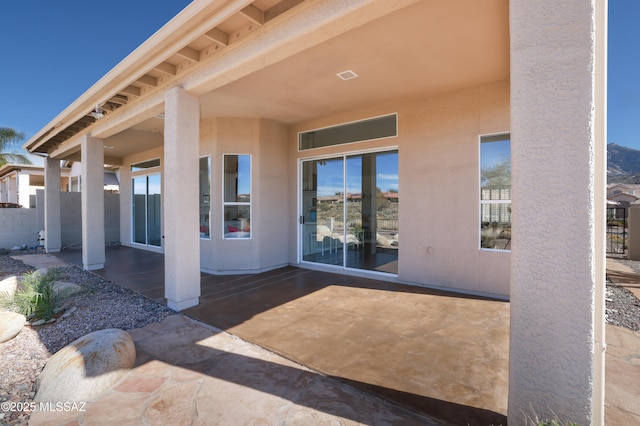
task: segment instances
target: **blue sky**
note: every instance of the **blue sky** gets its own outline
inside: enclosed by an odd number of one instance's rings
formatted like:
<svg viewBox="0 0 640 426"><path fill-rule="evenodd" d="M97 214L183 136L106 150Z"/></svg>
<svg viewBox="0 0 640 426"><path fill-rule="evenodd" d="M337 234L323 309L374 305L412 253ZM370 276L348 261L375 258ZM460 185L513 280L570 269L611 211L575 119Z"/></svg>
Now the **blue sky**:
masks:
<svg viewBox="0 0 640 426"><path fill-rule="evenodd" d="M35 134L138 46L152 35L188 4L191 0L112 0L100 2L81 0L2 0L0 4L0 50L2 57L0 64L0 127L10 127L25 133L27 139Z"/></svg>
<svg viewBox="0 0 640 426"><path fill-rule="evenodd" d="M344 163L340 157L336 159L330 159L319 162L317 171L318 175L318 196L326 196L344 192ZM376 155L376 186L384 192L392 190L398 190L398 154L395 152L381 153ZM346 167L347 193L362 193L362 156L357 155L347 157Z"/></svg>
<svg viewBox="0 0 640 426"><path fill-rule="evenodd" d="M609 0L608 81L608 141L636 149L640 149L640 75L638 71L640 67L640 26L638 22L640 15L640 0Z"/></svg>
<svg viewBox="0 0 640 426"><path fill-rule="evenodd" d="M96 2L76 0L53 1L49 0L5 0L0 3L0 50L2 54L0 65L0 126L23 131L28 139L43 127L139 45L188 4L191 0L111 0L107 2ZM636 22L640 16L640 0L609 0L609 102L608 141L640 150L640 25Z"/></svg>

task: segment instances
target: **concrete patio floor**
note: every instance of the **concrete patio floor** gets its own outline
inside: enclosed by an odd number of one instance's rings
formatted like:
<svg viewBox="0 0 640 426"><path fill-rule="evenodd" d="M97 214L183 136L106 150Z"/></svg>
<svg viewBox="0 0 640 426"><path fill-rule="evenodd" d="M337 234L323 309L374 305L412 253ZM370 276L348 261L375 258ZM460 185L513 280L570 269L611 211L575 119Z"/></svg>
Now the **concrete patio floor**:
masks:
<svg viewBox="0 0 640 426"><path fill-rule="evenodd" d="M256 275L215 276L203 274L201 304L182 313L197 320L237 336L318 373L334 386L347 386L348 392L334 388L317 401L302 404L308 411L312 405L323 416L344 412L332 406L344 398L352 414L339 418L349 423L378 423L365 412L373 408L362 395L374 395L392 403L379 413L389 421L389 406L401 411L398 423L414 424L416 414L425 424L506 424L509 303L468 297L410 286L288 267ZM640 424L640 413L635 402L640 391L640 382L630 377L640 377L640 334L619 327L607 326L607 380L605 416L607 424ZM107 248L107 268L95 272L115 282L163 302L164 273L162 255L123 247ZM165 344L162 350L152 349L142 343L145 332L136 332L136 344L149 362L186 351L175 331L161 331L153 330ZM69 250L55 255L61 260L75 264L80 264L80 251ZM248 380L243 386L246 392L262 391L264 385ZM175 357L173 368L184 368L185 361ZM209 370L209 378L227 374ZM348 399L345 393L364 391ZM296 424L290 418L277 424ZM263 413L265 418L274 419L274 413ZM283 408L264 407L281 413ZM230 404L227 409L236 409L238 404ZM194 371L199 368L187 363Z"/></svg>
<svg viewBox="0 0 640 426"><path fill-rule="evenodd" d="M291 267L287 267L260 274L231 275L223 276L202 274L200 305L182 312L192 318L230 333L322 374L447 424L506 424L508 368L508 333L509 303L457 295L418 287ZM121 246L107 248L106 268L94 272L112 281L164 303L164 268L162 255ZM66 250L54 255L68 263L81 265L80 250Z"/></svg>

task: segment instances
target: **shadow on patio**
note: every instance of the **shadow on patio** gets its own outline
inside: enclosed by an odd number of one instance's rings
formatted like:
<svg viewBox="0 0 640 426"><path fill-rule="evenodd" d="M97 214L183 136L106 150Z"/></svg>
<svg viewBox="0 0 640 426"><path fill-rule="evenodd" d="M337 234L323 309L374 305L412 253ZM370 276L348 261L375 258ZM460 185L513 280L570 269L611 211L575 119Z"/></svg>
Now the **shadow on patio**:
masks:
<svg viewBox="0 0 640 426"><path fill-rule="evenodd" d="M328 376L333 377L423 414L457 424L505 424L507 403L509 303L470 297L405 285L290 267L254 275L202 276L200 305L181 313L233 334ZM107 248L107 268L95 272L108 279L156 300L164 301L164 268L162 255L124 247ZM58 255L68 263L81 264L80 250L67 250Z"/></svg>

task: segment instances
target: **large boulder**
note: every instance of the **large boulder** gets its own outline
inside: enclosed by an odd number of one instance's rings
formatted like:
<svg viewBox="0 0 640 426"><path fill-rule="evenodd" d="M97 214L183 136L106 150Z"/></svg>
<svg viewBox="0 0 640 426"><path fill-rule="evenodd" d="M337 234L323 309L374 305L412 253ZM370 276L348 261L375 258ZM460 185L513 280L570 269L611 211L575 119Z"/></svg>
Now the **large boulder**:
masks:
<svg viewBox="0 0 640 426"><path fill-rule="evenodd" d="M6 278L0 281L0 299L12 300L14 296L16 291L20 285L20 281L17 276L13 275Z"/></svg>
<svg viewBox="0 0 640 426"><path fill-rule="evenodd" d="M35 398L35 402L63 402L67 401L80 402L91 401L110 389L132 368L135 362L136 352L133 340L127 332L116 329L106 329L90 333L76 340L52 356L39 376Z"/></svg>
<svg viewBox="0 0 640 426"><path fill-rule="evenodd" d="M23 327L26 321L25 316L17 313L12 312L2 311L0 314L0 343L3 343L13 338L19 334Z"/></svg>

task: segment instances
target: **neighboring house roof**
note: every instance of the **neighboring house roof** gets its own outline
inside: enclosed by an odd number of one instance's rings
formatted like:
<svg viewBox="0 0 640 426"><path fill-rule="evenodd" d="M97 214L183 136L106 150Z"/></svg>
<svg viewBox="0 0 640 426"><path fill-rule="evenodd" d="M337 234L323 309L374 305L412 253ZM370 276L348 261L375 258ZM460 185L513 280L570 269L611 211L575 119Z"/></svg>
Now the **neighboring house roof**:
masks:
<svg viewBox="0 0 640 426"><path fill-rule="evenodd" d="M620 194L615 194L608 197L607 196L608 200L619 202L624 202L631 203L636 201L640 199L640 197L631 194L625 193L618 193Z"/></svg>
<svg viewBox="0 0 640 426"><path fill-rule="evenodd" d="M30 180L30 185L35 186L44 186L44 167L35 165L10 164L6 164L0 168L0 179L1 179L15 172L21 173L25 173L29 174L32 178ZM64 167L60 169L60 173L62 177L68 177L70 173L70 169Z"/></svg>
<svg viewBox="0 0 640 426"><path fill-rule="evenodd" d="M4 164L0 169L0 178L5 176L11 173L16 171L21 172L26 172L34 174L44 174L44 169L42 166L21 164ZM61 172L67 172L68 174L69 168L61 168Z"/></svg>

